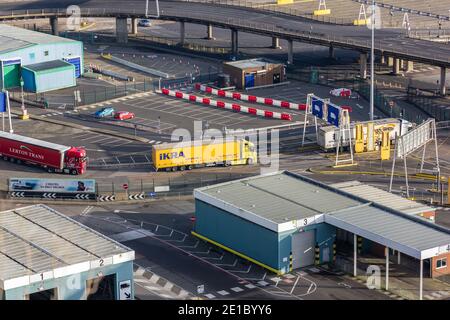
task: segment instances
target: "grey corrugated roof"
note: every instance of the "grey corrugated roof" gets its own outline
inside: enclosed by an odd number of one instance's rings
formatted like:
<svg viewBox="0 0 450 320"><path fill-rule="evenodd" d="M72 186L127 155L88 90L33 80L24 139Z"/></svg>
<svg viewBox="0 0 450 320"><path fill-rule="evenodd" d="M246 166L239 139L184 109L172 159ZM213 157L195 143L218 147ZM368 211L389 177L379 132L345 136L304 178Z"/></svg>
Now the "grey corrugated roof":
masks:
<svg viewBox="0 0 450 320"><path fill-rule="evenodd" d="M55 36L44 33L29 30L17 27L4 24L0 24L0 54L38 44L60 43L63 42L74 42L74 40L69 39Z"/></svg>
<svg viewBox="0 0 450 320"><path fill-rule="evenodd" d="M363 237L408 254L419 259L430 258L423 251L438 247L447 247L450 243L450 233L439 230L429 223L416 221L388 212L372 206L366 206L364 207L352 208L333 213L328 214L324 216L325 222L357 234Z"/></svg>
<svg viewBox="0 0 450 320"><path fill-rule="evenodd" d="M197 190L217 199L237 207L251 212L259 216L279 224L289 221L301 219L335 210L346 208L362 204L360 202L291 176L283 172L272 175L254 177L213 186L201 188Z"/></svg>
<svg viewBox="0 0 450 320"><path fill-rule="evenodd" d="M312 223L325 222L363 237L415 257L424 259L449 251L450 245L450 230L380 204L370 202L357 195L352 194L299 175L287 172L264 175L196 189L194 193L196 198L252 222L277 232L289 230L297 227L298 220L309 218L313 219Z"/></svg>
<svg viewBox="0 0 450 320"><path fill-rule="evenodd" d="M57 268L75 265L80 263L93 261L131 252L132 250L114 241L109 239L44 205L34 205L27 207L11 210L0 213L0 283L4 280L51 271Z"/></svg>
<svg viewBox="0 0 450 320"><path fill-rule="evenodd" d="M242 69L258 67L263 67L271 63L258 59L249 59L247 60L241 60L229 62L226 62L226 64Z"/></svg>
<svg viewBox="0 0 450 320"><path fill-rule="evenodd" d="M69 63L62 60L54 60L52 61L44 62L28 65L24 68L37 72L41 71L46 70L64 67L73 66L73 65Z"/></svg>
<svg viewBox="0 0 450 320"><path fill-rule="evenodd" d="M354 180L345 182L337 183L330 185L331 186L360 197L368 201L378 203L384 206L409 214L414 214L414 215L427 212L434 212L435 209L420 203L406 199L381 189Z"/></svg>

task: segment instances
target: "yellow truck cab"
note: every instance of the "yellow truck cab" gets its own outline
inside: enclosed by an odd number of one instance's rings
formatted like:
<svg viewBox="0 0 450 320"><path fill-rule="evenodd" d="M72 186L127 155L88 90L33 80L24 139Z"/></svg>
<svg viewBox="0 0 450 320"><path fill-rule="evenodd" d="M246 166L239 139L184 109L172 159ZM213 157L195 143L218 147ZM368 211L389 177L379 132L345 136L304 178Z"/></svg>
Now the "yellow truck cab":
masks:
<svg viewBox="0 0 450 320"><path fill-rule="evenodd" d="M167 171L190 170L197 167L210 166L222 166L252 164L257 164L257 153L254 144L244 139L240 140L194 141L167 143L152 146L152 157L153 165L156 171L163 169Z"/></svg>

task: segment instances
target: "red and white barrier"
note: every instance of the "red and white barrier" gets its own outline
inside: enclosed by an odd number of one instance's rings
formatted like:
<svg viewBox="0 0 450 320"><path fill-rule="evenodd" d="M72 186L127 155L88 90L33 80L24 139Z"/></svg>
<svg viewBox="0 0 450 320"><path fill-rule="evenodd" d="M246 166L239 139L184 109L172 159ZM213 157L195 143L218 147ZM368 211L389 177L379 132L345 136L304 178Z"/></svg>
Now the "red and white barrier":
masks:
<svg viewBox="0 0 450 320"><path fill-rule="evenodd" d="M306 104L300 104L268 98L259 97L251 95L247 95L236 92L227 91L223 90L215 89L199 83L195 83L195 89L204 92L209 93L213 95L244 101L272 106L285 108L295 110L306 110Z"/></svg>
<svg viewBox="0 0 450 320"><path fill-rule="evenodd" d="M250 114L267 118L271 118L291 121L292 119L291 114L285 113L274 112L266 110L253 108L231 103L215 100L209 98L196 96L178 91L170 90L165 88L161 90L162 94L186 100L191 102L200 103L206 105L216 106L216 107L235 111Z"/></svg>

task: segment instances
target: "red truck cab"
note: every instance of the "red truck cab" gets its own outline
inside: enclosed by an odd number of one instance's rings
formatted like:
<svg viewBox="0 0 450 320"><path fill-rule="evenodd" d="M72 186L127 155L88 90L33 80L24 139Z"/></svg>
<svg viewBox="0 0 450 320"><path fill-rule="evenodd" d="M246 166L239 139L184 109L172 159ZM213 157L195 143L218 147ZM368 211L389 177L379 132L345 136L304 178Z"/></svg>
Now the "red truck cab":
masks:
<svg viewBox="0 0 450 320"><path fill-rule="evenodd" d="M86 172L87 162L86 151L84 148L80 147L70 147L70 149L66 151L64 161L64 170L68 170L70 174L76 175L77 174L83 174Z"/></svg>

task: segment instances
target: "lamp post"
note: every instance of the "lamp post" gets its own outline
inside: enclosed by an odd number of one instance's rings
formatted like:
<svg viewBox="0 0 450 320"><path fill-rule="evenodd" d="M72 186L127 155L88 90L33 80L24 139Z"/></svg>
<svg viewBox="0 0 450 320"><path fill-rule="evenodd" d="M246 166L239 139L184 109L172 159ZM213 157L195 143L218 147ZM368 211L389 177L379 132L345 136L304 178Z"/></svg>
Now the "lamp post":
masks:
<svg viewBox="0 0 450 320"><path fill-rule="evenodd" d="M373 121L374 119L374 51L375 26L375 0L372 0L372 5L371 26L371 77L370 98L370 120Z"/></svg>
<svg viewBox="0 0 450 320"><path fill-rule="evenodd" d="M25 110L24 99L24 81L22 77L20 78L21 94L21 107L22 111Z"/></svg>

